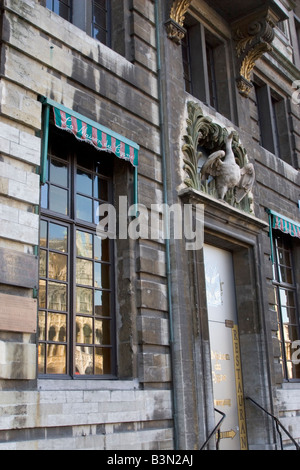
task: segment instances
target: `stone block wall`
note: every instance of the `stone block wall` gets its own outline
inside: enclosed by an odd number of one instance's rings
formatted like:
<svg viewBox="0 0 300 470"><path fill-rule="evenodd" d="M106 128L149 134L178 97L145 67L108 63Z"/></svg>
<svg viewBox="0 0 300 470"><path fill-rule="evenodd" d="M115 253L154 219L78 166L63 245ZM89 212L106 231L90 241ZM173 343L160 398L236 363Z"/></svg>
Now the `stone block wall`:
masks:
<svg viewBox="0 0 300 470"><path fill-rule="evenodd" d="M154 5L153 0L122 2L114 17L118 34L114 31L112 44L113 50L90 37L86 33L44 7L45 2L36 0L5 0L0 2L1 14L0 113L0 260L11 260L11 270L5 265L0 266L0 293L9 297L9 304L15 305L15 316L21 312L16 310L21 298L36 302L39 231L40 178L42 123L42 107L38 96L46 96L140 144L138 186L139 202L150 209L151 203L162 201L162 177L160 147ZM117 246L116 269L118 286L116 304L119 381L56 381L37 378L36 361L36 328L22 325L14 329L8 318L6 301L0 307L0 449L171 449L173 444L172 401L170 386L171 376L168 327L168 311L165 274L165 242L156 243L146 239L135 244L121 243ZM125 176L130 192L132 187L132 175L129 169L122 166L118 171ZM27 267L22 274L18 268L26 260ZM10 325L1 327L1 318L5 318Z"/></svg>

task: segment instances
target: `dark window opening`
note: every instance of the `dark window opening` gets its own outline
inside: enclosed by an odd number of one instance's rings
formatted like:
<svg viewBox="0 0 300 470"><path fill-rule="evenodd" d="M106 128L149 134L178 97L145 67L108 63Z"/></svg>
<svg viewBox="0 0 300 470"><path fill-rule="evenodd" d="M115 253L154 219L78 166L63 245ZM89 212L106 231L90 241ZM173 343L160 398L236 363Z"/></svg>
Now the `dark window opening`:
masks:
<svg viewBox="0 0 300 470"><path fill-rule="evenodd" d="M230 119L232 114L230 99L230 93L228 71L228 66L226 44L218 37L189 15L186 15L186 20L185 27L187 32L182 42L182 52L183 74L185 90L206 104L212 107Z"/></svg>
<svg viewBox="0 0 300 470"><path fill-rule="evenodd" d="M275 155L290 164L293 165L293 160L290 143L290 134L286 99L281 96L270 88L267 84L261 83L259 84L255 83L255 92L258 115L258 122L260 137L260 145Z"/></svg>
<svg viewBox="0 0 300 470"><path fill-rule="evenodd" d="M111 22L111 0L88 0L84 1L64 0L46 0L46 7L66 20L83 30L89 35L104 44L110 46L111 44L111 30L110 26Z"/></svg>

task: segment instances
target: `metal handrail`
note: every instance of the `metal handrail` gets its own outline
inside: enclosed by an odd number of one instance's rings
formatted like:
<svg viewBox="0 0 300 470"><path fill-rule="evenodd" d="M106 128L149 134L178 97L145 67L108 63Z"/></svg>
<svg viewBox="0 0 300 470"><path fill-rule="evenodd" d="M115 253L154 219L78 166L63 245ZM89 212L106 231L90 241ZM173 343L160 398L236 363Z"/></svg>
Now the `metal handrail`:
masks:
<svg viewBox="0 0 300 470"><path fill-rule="evenodd" d="M281 450L283 450L282 433L281 435L280 427L286 434L290 439L295 446L298 451L300 450L300 446L282 424L279 419L269 412L256 402L250 397L246 397L247 400L249 400L259 408L263 411L275 421L276 429L279 435L280 440Z"/></svg>
<svg viewBox="0 0 300 470"><path fill-rule="evenodd" d="M225 414L217 409L215 407L214 410L218 413L222 415L222 417L215 427L209 435L205 442L200 449L201 450L203 450L208 443L212 436L217 433L216 450L219 450L219 444L221 435L220 434L220 427L223 421L226 417L226 414Z"/></svg>

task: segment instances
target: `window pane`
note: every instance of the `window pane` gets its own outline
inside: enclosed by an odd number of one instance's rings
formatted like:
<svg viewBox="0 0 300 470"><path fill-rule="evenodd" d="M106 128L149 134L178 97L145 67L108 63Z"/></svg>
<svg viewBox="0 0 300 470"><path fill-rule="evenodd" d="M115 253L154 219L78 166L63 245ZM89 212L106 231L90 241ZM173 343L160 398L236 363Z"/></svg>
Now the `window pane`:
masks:
<svg viewBox="0 0 300 470"><path fill-rule="evenodd" d="M95 373L99 375L107 374L111 374L111 349L107 348L96 348L95 355Z"/></svg>
<svg viewBox="0 0 300 470"><path fill-rule="evenodd" d="M45 184L41 186L41 207L47 209L48 207L48 184Z"/></svg>
<svg viewBox="0 0 300 470"><path fill-rule="evenodd" d="M47 7L53 11L60 16L69 21L70 21L70 0L52 0L52 2L49 2L49 0L47 0ZM49 4L52 3L52 5L48 7L48 3Z"/></svg>
<svg viewBox="0 0 300 470"><path fill-rule="evenodd" d="M94 179L94 197L98 199L101 199L107 201L108 199L108 183L106 180L99 178L101 177L96 176Z"/></svg>
<svg viewBox="0 0 300 470"><path fill-rule="evenodd" d="M51 182L61 186L68 187L68 168L66 164L52 159L50 165L50 180Z"/></svg>
<svg viewBox="0 0 300 470"><path fill-rule="evenodd" d="M75 369L77 374L82 375L91 375L94 373L93 370L93 348L91 347L78 346L76 347L75 358Z"/></svg>
<svg viewBox="0 0 300 470"><path fill-rule="evenodd" d="M105 2L95 2L94 0L93 18L93 22L99 26L101 28L105 30L106 28L106 17ZM99 3L102 3L102 5L99 5ZM98 3L98 6L95 4Z"/></svg>
<svg viewBox="0 0 300 470"><path fill-rule="evenodd" d="M47 247L47 222L42 220L40 223L40 246L43 247Z"/></svg>
<svg viewBox="0 0 300 470"><path fill-rule="evenodd" d="M110 328L111 323L110 320L95 320L95 344L108 345L111 343Z"/></svg>
<svg viewBox="0 0 300 470"><path fill-rule="evenodd" d="M43 341L44 340L46 339L46 333L45 329L46 315L44 311L40 311L38 314L38 332L39 340Z"/></svg>
<svg viewBox="0 0 300 470"><path fill-rule="evenodd" d="M39 344L38 347L38 372L41 374L45 374L45 344Z"/></svg>
<svg viewBox="0 0 300 470"><path fill-rule="evenodd" d="M93 312L93 290L88 288L76 287L76 311L79 313L87 314L91 315Z"/></svg>
<svg viewBox="0 0 300 470"><path fill-rule="evenodd" d="M77 208L76 213L76 217L79 219L84 220L88 222L93 222L93 208L92 199L83 196L77 195L76 200Z"/></svg>
<svg viewBox="0 0 300 470"><path fill-rule="evenodd" d="M66 315L62 314L50 313L48 314L47 327L47 338L49 341L60 342L66 342L66 334L67 328L66 319Z"/></svg>
<svg viewBox="0 0 300 470"><path fill-rule="evenodd" d="M47 354L46 373L51 374L66 374L66 345L59 345L47 344Z"/></svg>
<svg viewBox="0 0 300 470"><path fill-rule="evenodd" d="M64 253L68 251L68 228L57 224L51 223L50 222L49 233L49 248L53 250L59 251Z"/></svg>
<svg viewBox="0 0 300 470"><path fill-rule="evenodd" d="M92 175L79 169L77 169L76 182L76 190L78 193L82 193L87 195L92 196Z"/></svg>
<svg viewBox="0 0 300 470"><path fill-rule="evenodd" d="M79 256L88 258L92 258L93 256L93 235L89 233L77 230L76 233L76 255Z"/></svg>
<svg viewBox="0 0 300 470"><path fill-rule="evenodd" d="M109 265L107 265L99 263L95 263L95 287L100 288L109 288L110 286L109 273Z"/></svg>
<svg viewBox="0 0 300 470"><path fill-rule="evenodd" d="M291 268L287 268L279 265L279 282L281 282L291 284L293 283L292 276L292 272Z"/></svg>
<svg viewBox="0 0 300 470"><path fill-rule="evenodd" d="M49 209L52 211L57 212L61 214L68 215L68 191L51 185L50 187L49 202Z"/></svg>
<svg viewBox="0 0 300 470"><path fill-rule="evenodd" d="M47 252L44 250L40 249L39 266L40 277L46 277L47 275Z"/></svg>
<svg viewBox="0 0 300 470"><path fill-rule="evenodd" d="M93 284L93 262L91 261L86 260L82 259L77 259L76 262L76 283L78 284L92 286Z"/></svg>
<svg viewBox="0 0 300 470"><path fill-rule="evenodd" d="M101 239L100 237L96 236L95 235L94 248L95 251L94 256L95 260L104 261L109 261L109 240L107 239Z"/></svg>
<svg viewBox="0 0 300 470"><path fill-rule="evenodd" d="M53 282L49 282L48 285L48 309L59 311L66 311L67 309L67 287L66 285Z"/></svg>
<svg viewBox="0 0 300 470"><path fill-rule="evenodd" d="M110 316L110 293L105 291L100 291L96 290L95 293L95 315L98 316Z"/></svg>
<svg viewBox="0 0 300 470"><path fill-rule="evenodd" d="M39 283L39 308L46 308L46 281L40 280Z"/></svg>
<svg viewBox="0 0 300 470"><path fill-rule="evenodd" d="M107 0L93 0L94 5L96 5L100 8L105 9L106 7Z"/></svg>
<svg viewBox="0 0 300 470"><path fill-rule="evenodd" d="M100 42L104 44L106 43L106 31L102 29L98 28L96 27L98 26L94 26L93 29L93 35L92 37L96 39Z"/></svg>
<svg viewBox="0 0 300 470"><path fill-rule="evenodd" d="M297 306L296 295L296 288L292 274L292 252L287 239L276 237L274 238L276 253L276 264L278 275L277 283L279 284L276 288L276 297L278 321L278 338L280 342L280 348L281 352L280 361L282 365L284 376L286 380L300 378L300 369L299 365L293 362L293 355L295 351L294 344L300 339L299 319L296 307ZM291 285L287 288L283 285L287 283Z"/></svg>
<svg viewBox="0 0 300 470"><path fill-rule="evenodd" d="M92 318L76 316L76 342L78 343L89 344L93 344L93 320Z"/></svg>
<svg viewBox="0 0 300 470"><path fill-rule="evenodd" d="M67 257L68 256L50 252L49 255L49 278L62 281L67 281Z"/></svg>

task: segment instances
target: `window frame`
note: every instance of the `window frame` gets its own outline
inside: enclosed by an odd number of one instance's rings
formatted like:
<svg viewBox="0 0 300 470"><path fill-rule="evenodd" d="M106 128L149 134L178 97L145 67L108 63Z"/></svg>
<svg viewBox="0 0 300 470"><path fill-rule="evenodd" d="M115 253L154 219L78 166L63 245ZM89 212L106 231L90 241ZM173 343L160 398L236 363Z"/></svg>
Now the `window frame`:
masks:
<svg viewBox="0 0 300 470"><path fill-rule="evenodd" d="M273 271L273 284L275 292L275 308L277 315L277 323L278 329L277 333L280 346L280 362L282 369L283 377L285 382L300 382L300 365L297 365L298 369L298 377L290 377L288 364L293 360L288 358L286 352L286 345L296 341L300 340L300 321L298 304L297 299L297 288L294 265L293 248L287 236L283 236L275 231L274 230L272 235L273 243L274 260ZM281 290L292 294L294 301L294 306L283 305L280 294ZM295 323L290 322L284 322L283 310L288 307L294 309ZM290 326L294 327L298 335L297 339L289 340L287 339L285 331L285 326L290 327ZM286 267L290 270L291 282L286 282L281 278L280 269L281 266ZM280 263L279 255L279 248L287 252L291 263L287 265ZM278 239L282 243L282 247L278 247Z"/></svg>
<svg viewBox="0 0 300 470"><path fill-rule="evenodd" d="M293 155L291 149L291 133L288 119L287 98L274 90L266 83L255 77L254 83L255 95L255 102L257 107L258 117L258 124L260 139L260 145L267 150L272 153L278 158L293 166L294 166Z"/></svg>
<svg viewBox="0 0 300 470"><path fill-rule="evenodd" d="M112 35L111 20L112 16L111 11L111 0L105 0L105 10L106 8L105 17L106 15L105 22L106 26L105 33L106 40L101 42L93 33L94 25L94 14L95 2L98 0L85 0L85 3L80 0L80 4L74 6L74 0L67 0L70 3L69 8L69 13L68 18L66 18L55 11L54 2L65 3L66 0L46 0L42 0L42 4L47 8L70 23L84 31L88 35L106 46L111 47L112 41ZM51 1L51 6L47 4Z"/></svg>
<svg viewBox="0 0 300 470"><path fill-rule="evenodd" d="M67 160L69 168L68 183L70 213L65 215L41 206L40 213L40 221L46 221L49 227L50 223L68 227L69 232L68 241L68 276L67 285L68 303L66 312L61 313L67 316L66 351L66 373L47 373L46 366L46 351L48 343L58 345L60 342L53 342L48 338L46 328L44 339L37 338L38 345L45 344L44 373L38 373L39 378L56 379L95 379L99 380L116 378L116 357L117 353L116 348L115 280L115 268L114 264L115 256L114 240L107 238L109 261L96 260L93 253L91 260L93 264L93 281L96 263L109 265L109 275L110 279L109 288L96 287L94 281L91 287L93 292L92 315L77 313L76 305L76 285L76 265L75 261L79 258L76 253L76 231L83 231L97 238L96 229L96 223L83 220L77 217L75 204L77 192L76 177L77 169L84 169L78 163L78 156L81 152L91 157L101 154L107 158L107 153L98 151L83 142L78 143L74 137L65 131L58 129L51 123L50 128L50 143L47 162L48 170L50 166L51 156L58 162L60 157L51 153L51 139L55 136L59 135L61 139L67 139L70 144ZM110 345L98 344L94 337L92 344L86 344L82 347L92 347L94 356L96 348L109 348L111 352L110 364L111 368L110 374L77 374L75 368L75 355L76 347L82 345L76 343L76 316L86 316L93 319L92 323L98 319L110 321ZM94 306L94 293L97 291L109 293L110 299L109 303L110 315L97 315ZM104 175L93 170L92 173L99 176L108 182L108 188L107 200L101 199L103 203L113 203L114 199L113 190L113 156L109 156L111 160L111 175ZM39 304L38 311L54 313L48 306L46 297L44 307ZM46 271L46 276L41 276L39 270L39 278L49 283L49 271ZM41 188L41 194L44 190L45 186L50 184L48 172L46 182ZM91 201L94 201L94 188ZM46 248L39 246L40 251ZM96 326L93 331L96 336ZM48 190L48 202L50 196ZM47 247L48 253L51 248ZM96 364L94 359L94 368Z"/></svg>
<svg viewBox="0 0 300 470"><path fill-rule="evenodd" d="M196 18L189 14L186 14L185 26L187 39L184 39L182 43L182 59L184 71L184 79L185 91L191 94L208 106L227 117L228 119L233 120L233 115L231 85L231 75L229 71L229 44L223 37ZM225 75L223 81L218 74L218 69L222 70ZM190 88L186 87L186 83L190 83Z"/></svg>

